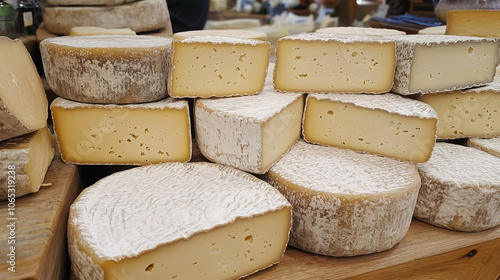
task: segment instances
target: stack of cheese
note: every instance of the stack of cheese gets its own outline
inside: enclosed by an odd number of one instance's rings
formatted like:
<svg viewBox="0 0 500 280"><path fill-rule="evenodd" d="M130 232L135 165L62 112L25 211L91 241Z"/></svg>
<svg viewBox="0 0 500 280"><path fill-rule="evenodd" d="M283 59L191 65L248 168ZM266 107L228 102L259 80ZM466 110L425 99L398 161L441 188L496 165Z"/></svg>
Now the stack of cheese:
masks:
<svg viewBox="0 0 500 280"><path fill-rule="evenodd" d="M17 198L30 193L37 192L43 183L46 172L55 154L54 139L47 126L47 119L48 115L47 100L42 83L31 57L21 40L12 40L6 37L0 37L0 52L2 56L0 84L0 200L8 200L13 203Z"/></svg>

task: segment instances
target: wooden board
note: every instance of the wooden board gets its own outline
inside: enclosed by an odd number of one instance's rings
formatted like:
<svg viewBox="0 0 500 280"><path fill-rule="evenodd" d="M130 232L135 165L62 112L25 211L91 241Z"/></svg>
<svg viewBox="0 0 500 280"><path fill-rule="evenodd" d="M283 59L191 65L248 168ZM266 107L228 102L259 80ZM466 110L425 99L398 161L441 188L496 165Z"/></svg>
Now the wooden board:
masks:
<svg viewBox="0 0 500 280"><path fill-rule="evenodd" d="M70 205L74 200L80 191L79 174L75 166L63 163L57 154L47 172L44 182L52 184L51 186L43 187L38 192L15 199L15 220L8 220L9 216L8 201L0 201L0 250L1 254L0 271L0 279L31 279L64 280L68 279L69 267L69 260L67 249L66 227ZM7 225L11 222L15 222L15 272L8 271L10 264L6 262L12 244L8 244L7 238L11 232Z"/></svg>

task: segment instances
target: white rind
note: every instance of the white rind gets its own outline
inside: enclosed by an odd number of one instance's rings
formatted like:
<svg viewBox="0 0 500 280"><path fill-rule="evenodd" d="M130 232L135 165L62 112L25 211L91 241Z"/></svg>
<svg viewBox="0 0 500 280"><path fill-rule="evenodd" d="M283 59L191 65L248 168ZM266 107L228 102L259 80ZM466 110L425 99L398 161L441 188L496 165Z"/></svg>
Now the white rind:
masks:
<svg viewBox="0 0 500 280"><path fill-rule="evenodd" d="M368 42L377 43L387 43L395 41L385 37L371 36L367 36L363 34L344 34L322 33L317 33L303 33L291 35L286 36L279 39L278 41L284 40L313 41L319 41L330 42L330 41L349 44L361 42L364 43Z"/></svg>
<svg viewBox="0 0 500 280"><path fill-rule="evenodd" d="M467 141L467 146L479 149L486 152L496 156L500 158L500 136L497 136L497 137L485 139L483 138L469 138Z"/></svg>
<svg viewBox="0 0 500 280"><path fill-rule="evenodd" d="M384 36L391 35L403 35L407 34L403 31L393 29L381 28L361 27L357 27L347 26L345 27L342 26L338 27L329 27L317 29L315 32L318 33L339 34L358 35Z"/></svg>

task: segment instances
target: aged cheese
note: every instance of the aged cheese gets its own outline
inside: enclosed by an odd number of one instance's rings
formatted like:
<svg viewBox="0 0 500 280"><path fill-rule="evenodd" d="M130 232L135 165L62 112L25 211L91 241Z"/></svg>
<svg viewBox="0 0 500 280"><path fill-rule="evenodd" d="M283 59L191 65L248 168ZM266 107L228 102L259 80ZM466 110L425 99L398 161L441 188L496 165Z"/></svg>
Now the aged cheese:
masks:
<svg viewBox="0 0 500 280"><path fill-rule="evenodd" d="M260 94L263 87L270 56L270 43L266 41L248 39L213 36L196 36L180 40L174 40L172 44L172 51L168 82L169 95L173 97L220 97Z"/></svg>
<svg viewBox="0 0 500 280"><path fill-rule="evenodd" d="M303 122L303 137L308 142L366 152L418 163L429 159L435 143L438 117L435 111L428 105L419 101L402 97L394 94L389 93L380 95L350 94L311 94L307 96Z"/></svg>
<svg viewBox="0 0 500 280"><path fill-rule="evenodd" d="M494 156L482 151L473 148L447 143L437 143L432 156L428 162L418 165L422 183L416 204L414 216L419 219L437 226L460 231L481 231L500 225L500 158Z"/></svg>
<svg viewBox="0 0 500 280"><path fill-rule="evenodd" d="M394 77L394 85L392 91L401 94L407 95L419 93L423 94L469 88L492 82L495 74L497 63L497 54L498 44L496 40L484 38L459 36L435 35L401 35L389 37L396 41L397 57L397 65Z"/></svg>
<svg viewBox="0 0 500 280"><path fill-rule="evenodd" d="M107 6L123 4L130 2L137 1L135 0L44 0L44 4L51 6Z"/></svg>
<svg viewBox="0 0 500 280"><path fill-rule="evenodd" d="M101 180L83 191L71 207L68 228L69 251L72 262L72 269L79 280L123 279L238 279L279 262L286 248L291 224L291 206L279 192L267 183L237 169L212 163L167 163L135 168L114 174Z"/></svg>
<svg viewBox="0 0 500 280"><path fill-rule="evenodd" d="M90 104L71 101L61 98L56 98L51 105L51 109L55 133L62 158L66 163L85 164L115 164L142 165L161 162L182 161L189 161L191 157L191 134L188 102L184 100L174 100L170 98L155 102L140 104L114 105Z"/></svg>
<svg viewBox="0 0 500 280"><path fill-rule="evenodd" d="M211 161L227 165L253 173L263 174L298 140L301 134L301 124L304 101L302 94L296 93L279 93L267 87L261 94L256 95L214 99L196 99L195 104L195 129L197 142L200 150L205 157Z"/></svg>
<svg viewBox="0 0 500 280"><path fill-rule="evenodd" d="M339 26L335 27L327 27L318 29L314 32L321 33L337 34L356 35L373 35L377 36L392 35L405 35L406 32L394 29L380 28L363 27L343 26Z"/></svg>
<svg viewBox="0 0 500 280"><path fill-rule="evenodd" d="M266 34L261 31L252 30L230 29L226 29L218 30L212 29L210 30L193 30L181 32L174 33L173 36L174 39L181 40L197 36L216 36L223 37L242 38L259 40L266 41Z"/></svg>
<svg viewBox="0 0 500 280"><path fill-rule="evenodd" d="M25 134L36 130L45 127L47 123L48 113L48 104L43 85L40 77L29 53L21 40L12 40L6 37L0 37L0 125L0 141Z"/></svg>
<svg viewBox="0 0 500 280"><path fill-rule="evenodd" d="M54 92L58 95L72 100L89 103L139 103L159 100L168 96L167 89L167 77L171 43L171 39L153 36L115 35L101 35L99 36L65 36L43 40L40 44L40 49L47 81Z"/></svg>
<svg viewBox="0 0 500 280"><path fill-rule="evenodd" d="M427 35L444 35L446 30L446 25L439 25L441 26L436 26L428 27L421 29L418 32L418 34Z"/></svg>
<svg viewBox="0 0 500 280"><path fill-rule="evenodd" d="M450 35L472 36L485 37L500 37L500 10L481 10L461 10L449 11L446 15L447 22L445 34Z"/></svg>
<svg viewBox="0 0 500 280"><path fill-rule="evenodd" d="M0 200L12 199L18 198L27 194L37 192L42 184L48 168L55 154L55 141L47 126L34 132L0 142L0 168L1 172L0 181Z"/></svg>
<svg viewBox="0 0 500 280"><path fill-rule="evenodd" d="M356 92L381 93L390 91L392 85L396 59L394 42L383 37L318 33L305 33L296 35L289 35L278 40L276 51L276 62L274 76L274 85L277 90L299 92Z"/></svg>
<svg viewBox="0 0 500 280"><path fill-rule="evenodd" d="M123 28L115 29L105 28L93 26L80 26L76 27L72 27L69 33L70 36L81 36L102 35L137 35L135 34L137 33L129 28Z"/></svg>
<svg viewBox="0 0 500 280"><path fill-rule="evenodd" d="M500 137L495 137L493 138L469 138L467 141L467 146L479 149L486 152L496 156L500 158Z"/></svg>
<svg viewBox="0 0 500 280"><path fill-rule="evenodd" d="M121 5L105 6L63 6L45 7L44 12L44 23L45 27L50 33L62 35L68 35L72 27L79 26L97 26L107 28L129 28L137 32L151 31L167 27L171 30L171 26L168 8L165 0L141 0Z"/></svg>
<svg viewBox="0 0 500 280"><path fill-rule="evenodd" d="M451 139L471 137L480 137L489 138L497 135L500 136L500 78L495 78L494 82L482 87L455 91L421 95L418 99L433 107L439 116L439 121L437 133L438 138L443 139Z"/></svg>
<svg viewBox="0 0 500 280"><path fill-rule="evenodd" d="M272 167L266 175L267 180L283 194L293 206L293 221L289 244L293 246L309 252L332 256L352 256L372 253L390 249L404 237L410 225L420 183L419 175L415 164L369 154L364 154L344 149L308 144L300 139L289 152Z"/></svg>

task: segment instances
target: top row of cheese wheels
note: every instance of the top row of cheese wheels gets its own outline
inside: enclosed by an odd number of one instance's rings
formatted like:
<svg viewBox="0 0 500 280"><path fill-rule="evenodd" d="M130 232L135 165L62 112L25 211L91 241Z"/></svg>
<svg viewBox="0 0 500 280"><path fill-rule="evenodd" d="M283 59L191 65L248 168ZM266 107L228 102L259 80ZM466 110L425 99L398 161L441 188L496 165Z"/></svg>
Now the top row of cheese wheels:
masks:
<svg viewBox="0 0 500 280"><path fill-rule="evenodd" d="M267 73L270 55L270 43L263 40L234 37L210 36L188 36L171 39L159 37L106 35L102 36L59 37L43 40L40 46L46 78L53 91L60 96L77 101L91 103L140 103L158 100L169 96L180 98L188 97L193 98L223 97L258 94L262 90ZM496 71L498 42L494 39L473 37L440 35L402 35L378 36L332 34L316 32L285 36L278 41L276 49L276 66L273 75L274 88L279 91L329 93L385 93L390 91L404 95L432 93L470 88L492 82Z"/></svg>

